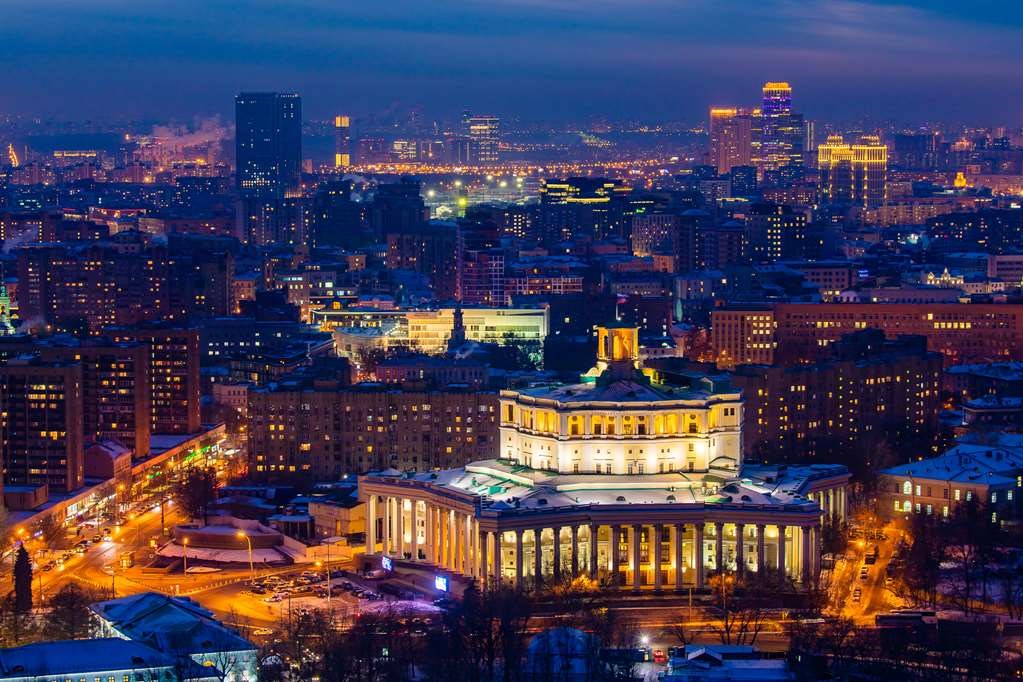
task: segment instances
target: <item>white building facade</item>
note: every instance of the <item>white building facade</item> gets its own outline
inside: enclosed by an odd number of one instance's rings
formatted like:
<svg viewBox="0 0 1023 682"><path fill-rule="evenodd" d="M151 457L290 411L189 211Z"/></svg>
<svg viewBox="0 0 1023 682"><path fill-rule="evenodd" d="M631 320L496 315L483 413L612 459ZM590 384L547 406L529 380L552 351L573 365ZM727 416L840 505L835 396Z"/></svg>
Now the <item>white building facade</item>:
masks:
<svg viewBox="0 0 1023 682"><path fill-rule="evenodd" d="M500 459L476 462L457 469L422 473L378 472L360 478L360 499L367 502L367 554L424 564L485 581L503 581L526 588L585 574L607 585L635 591L704 588L713 572L744 576L770 570L800 586L813 583L820 571L821 522L828 516L845 520L848 471L839 465L743 467L742 457L742 395L721 377L705 377L685 388L653 384L639 367L636 329L599 329L598 365L577 385L501 392Z"/></svg>

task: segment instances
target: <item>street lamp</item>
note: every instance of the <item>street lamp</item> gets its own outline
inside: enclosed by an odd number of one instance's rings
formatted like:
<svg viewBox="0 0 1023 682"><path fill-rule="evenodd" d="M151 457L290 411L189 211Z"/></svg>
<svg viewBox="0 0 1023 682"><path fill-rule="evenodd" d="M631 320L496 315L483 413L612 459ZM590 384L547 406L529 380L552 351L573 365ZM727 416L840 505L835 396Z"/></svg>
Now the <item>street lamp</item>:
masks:
<svg viewBox="0 0 1023 682"><path fill-rule="evenodd" d="M184 572L187 578L187 569L188 571L187 562L187 547L189 543L189 538L187 537L182 538L183 552Z"/></svg>
<svg viewBox="0 0 1023 682"><path fill-rule="evenodd" d="M254 580L254 572L253 555L251 539L249 537L245 532L239 530L236 534L236 537L245 539L247 543L248 547L248 552L250 567L250 580Z"/></svg>

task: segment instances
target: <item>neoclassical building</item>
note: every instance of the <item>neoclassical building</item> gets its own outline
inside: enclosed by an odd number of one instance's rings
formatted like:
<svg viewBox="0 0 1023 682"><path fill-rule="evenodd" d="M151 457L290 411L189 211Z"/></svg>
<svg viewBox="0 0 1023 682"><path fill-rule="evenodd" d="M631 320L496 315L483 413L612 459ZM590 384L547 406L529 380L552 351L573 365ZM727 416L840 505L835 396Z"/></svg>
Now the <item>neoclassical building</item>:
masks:
<svg viewBox="0 0 1023 682"><path fill-rule="evenodd" d="M639 364L636 328L602 328L598 330L598 364L579 383L500 393L500 457L453 469L418 473L374 472L360 478L359 495L367 504L367 553L426 565L480 579L506 581L523 587L582 574L629 590L702 588L712 572L748 573L772 571L789 576L796 584L809 584L820 571L820 527L826 515L845 519L848 470L839 465L784 466L744 465L742 459L742 395L721 376L694 376L688 386L659 385Z"/></svg>

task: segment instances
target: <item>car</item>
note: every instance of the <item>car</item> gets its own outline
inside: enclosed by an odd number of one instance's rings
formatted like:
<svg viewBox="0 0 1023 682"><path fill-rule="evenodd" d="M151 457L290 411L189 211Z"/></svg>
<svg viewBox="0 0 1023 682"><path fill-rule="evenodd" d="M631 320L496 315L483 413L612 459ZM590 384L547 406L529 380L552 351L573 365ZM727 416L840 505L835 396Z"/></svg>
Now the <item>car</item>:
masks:
<svg viewBox="0 0 1023 682"><path fill-rule="evenodd" d="M269 628L257 628L252 631L252 635L260 637L267 637L273 635L273 630Z"/></svg>
<svg viewBox="0 0 1023 682"><path fill-rule="evenodd" d="M260 586L254 586L250 588L250 592L257 595L263 595L267 593L266 589Z"/></svg>
<svg viewBox="0 0 1023 682"><path fill-rule="evenodd" d="M434 600L433 605L439 608L444 609L449 609L454 607L456 603L453 599L446 597L442 597Z"/></svg>
<svg viewBox="0 0 1023 682"><path fill-rule="evenodd" d="M657 664L666 664L668 660L666 655L664 651L656 648L653 652L653 662Z"/></svg>
<svg viewBox="0 0 1023 682"><path fill-rule="evenodd" d="M52 561L48 562L42 566L42 571L47 572L47 571L51 571L55 567L55 563Z"/></svg>

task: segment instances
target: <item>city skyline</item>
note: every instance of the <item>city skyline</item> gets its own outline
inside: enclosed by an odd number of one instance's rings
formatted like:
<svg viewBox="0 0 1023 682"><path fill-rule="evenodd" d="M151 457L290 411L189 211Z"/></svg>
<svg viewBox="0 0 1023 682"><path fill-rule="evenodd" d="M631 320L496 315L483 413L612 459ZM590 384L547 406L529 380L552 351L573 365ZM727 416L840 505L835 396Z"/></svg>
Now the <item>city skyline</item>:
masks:
<svg viewBox="0 0 1023 682"><path fill-rule="evenodd" d="M116 0L80 5L47 0L48 13L23 4L9 9L0 36L11 77L0 97L0 110L15 114L77 118L117 115L134 118L229 114L233 95L241 91L297 91L306 99L309 118L328 118L340 108L358 113L415 105L449 116L469 106L475 111L542 121L594 116L703 120L708 104L754 104L758 85L771 79L793 82L798 110L824 120L853 115L910 120L967 120L982 125L1016 125L1023 121L1023 95L1003 85L1023 62L1003 48L1018 43L1023 31L1023 10L982 2L965 9L951 2L897 4L865 2L768 3L642 2L626 15L613 3L511 1L496 4L432 5L427 12L407 2L388 3L370 13L311 0L281 9L257 1L243 17L223 2L212 2L187 14L162 3L142 11Z"/></svg>

